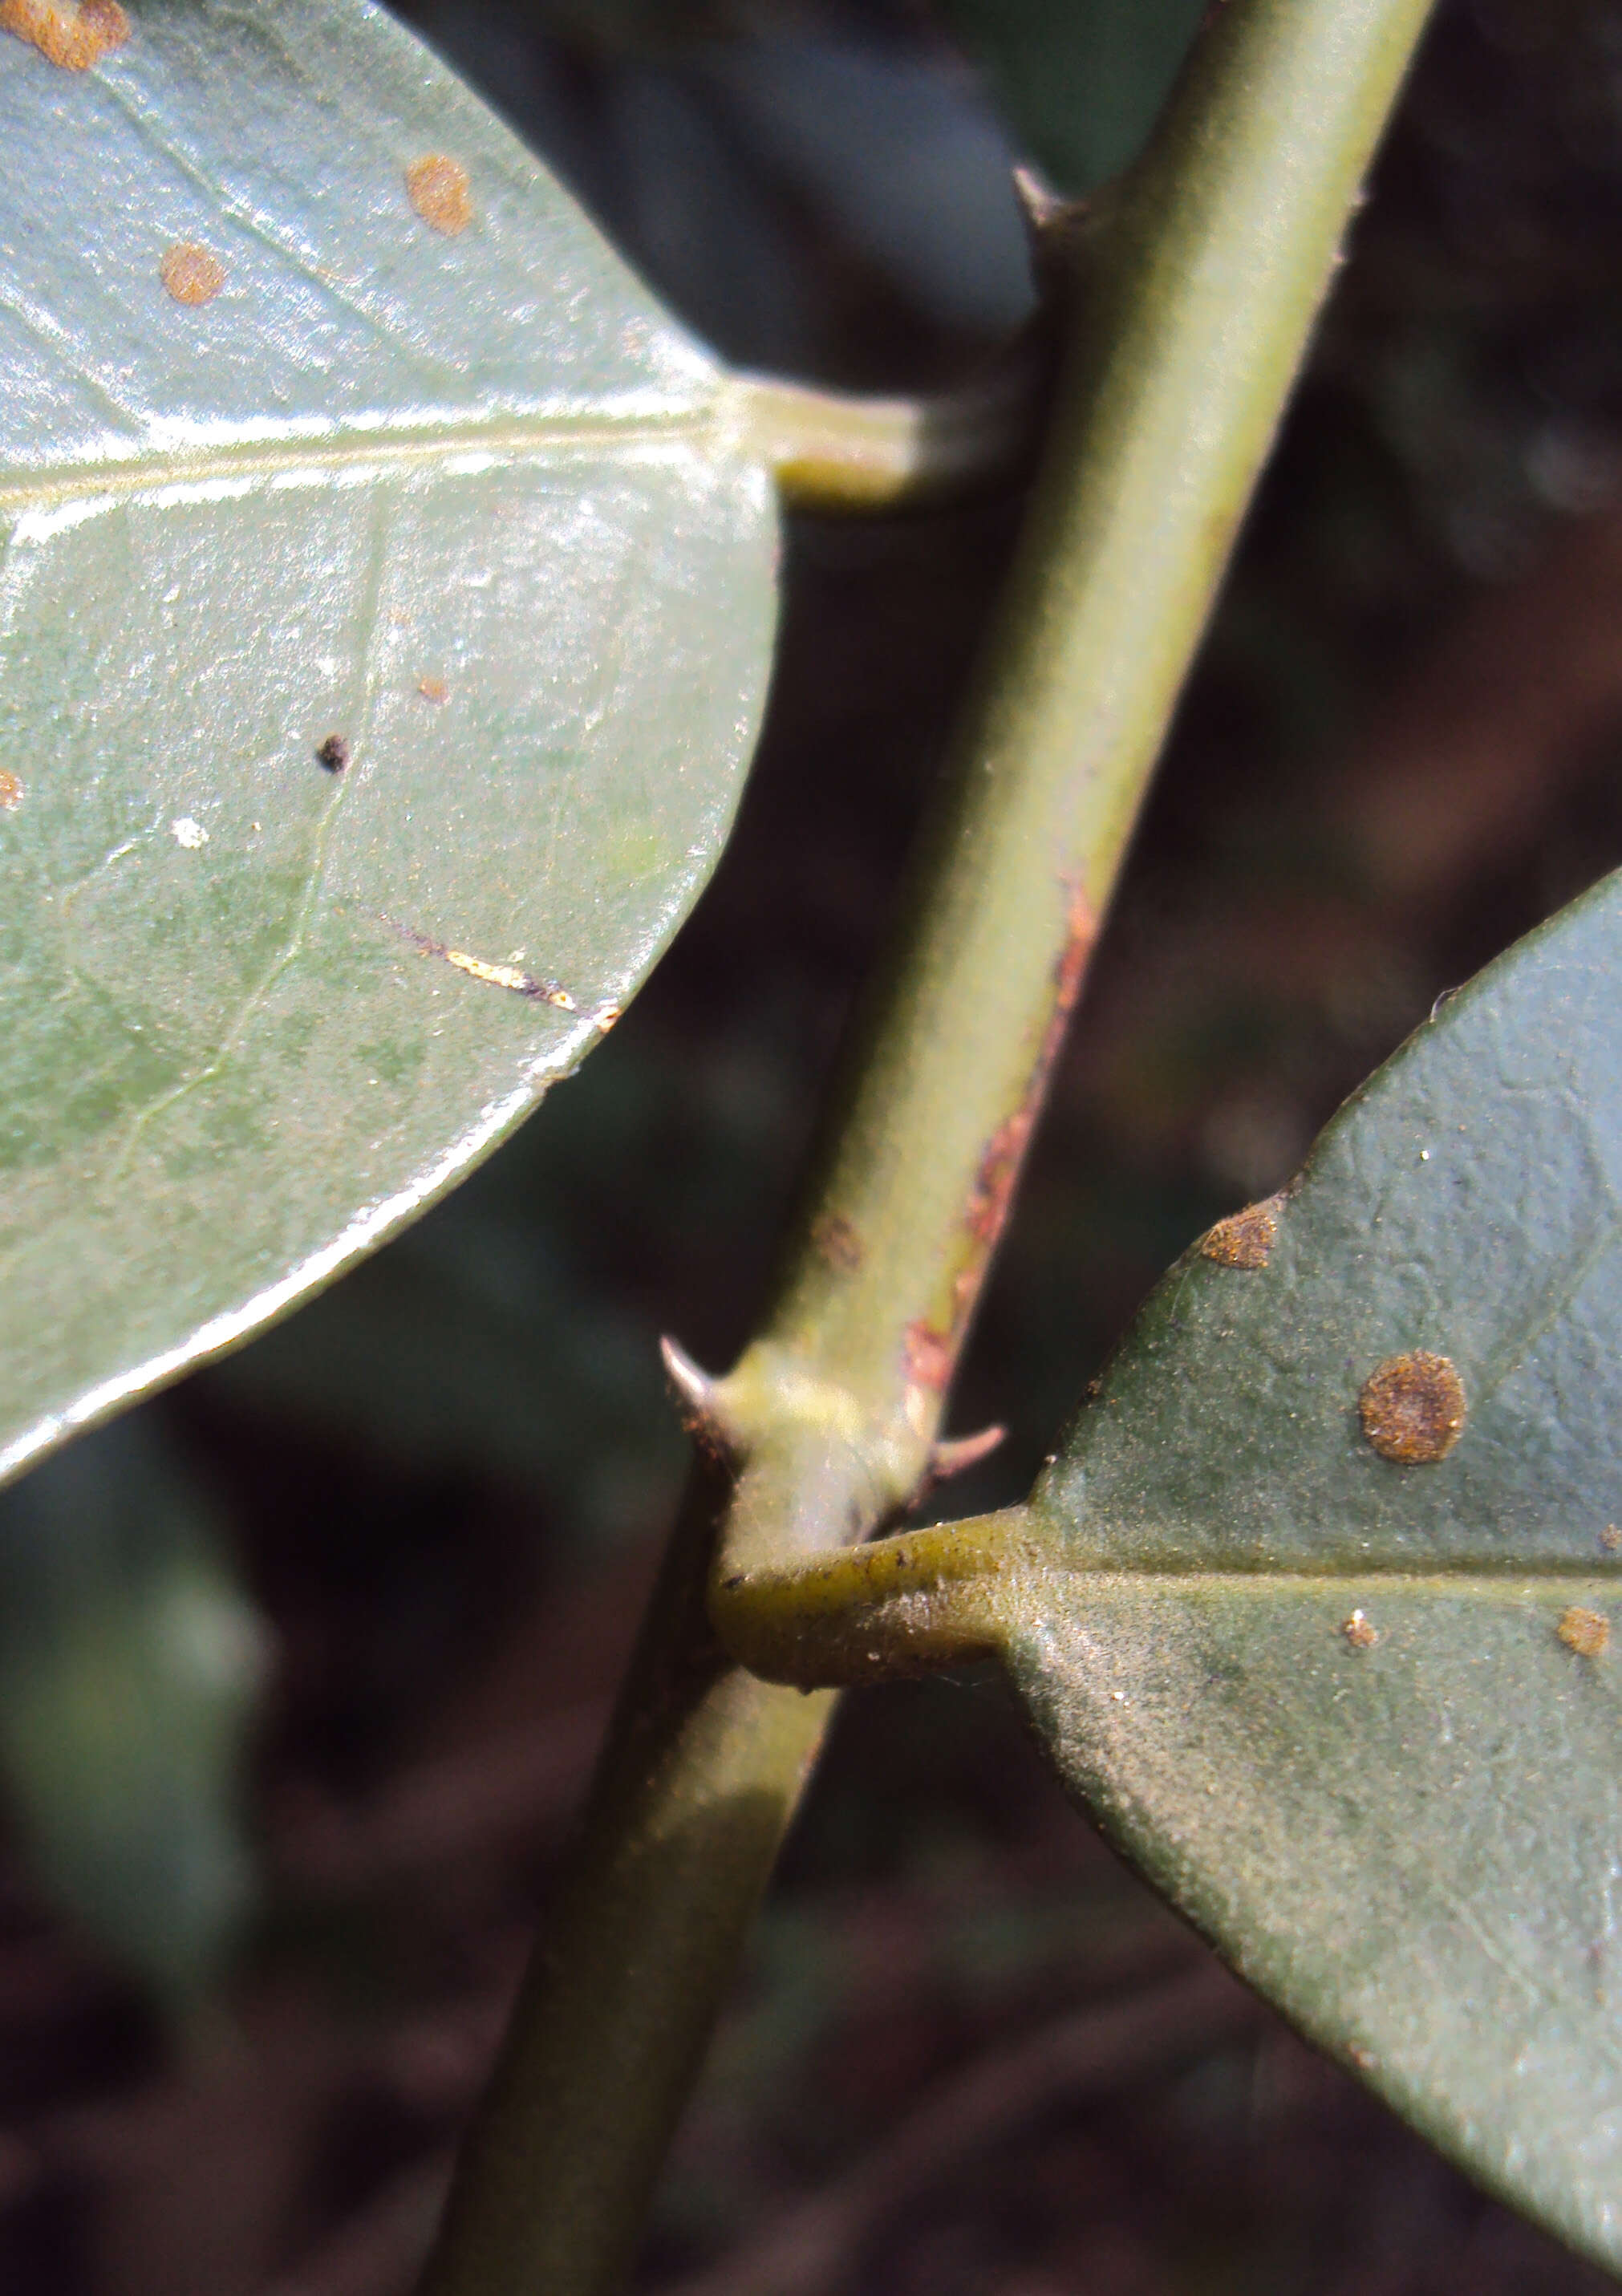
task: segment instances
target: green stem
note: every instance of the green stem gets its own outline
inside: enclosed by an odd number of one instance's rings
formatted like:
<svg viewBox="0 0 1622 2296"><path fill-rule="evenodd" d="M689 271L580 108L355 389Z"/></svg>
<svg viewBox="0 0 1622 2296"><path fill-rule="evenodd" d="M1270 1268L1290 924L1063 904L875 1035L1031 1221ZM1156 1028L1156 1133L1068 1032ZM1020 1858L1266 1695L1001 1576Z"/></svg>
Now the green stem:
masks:
<svg viewBox="0 0 1622 2296"><path fill-rule="evenodd" d="M773 1344L830 1372L878 1418L901 1408L922 1424L955 1357L1029 1127L1031 1086L1111 888L1139 801L1337 257L1342 232L1426 12L1426 0L1231 0L1214 9L1151 146L1082 250L1085 275L1031 513L954 754L897 956L869 1026L868 1052L829 1164L817 1229L840 1248L799 1254L770 1327Z"/></svg>
<svg viewBox="0 0 1622 2296"><path fill-rule="evenodd" d="M707 1626L705 1583L722 1487L700 1464L649 1608L565 1888L528 1978L494 2076L468 2139L425 2288L437 2296L563 2296L616 2288L628 2267L675 2115L703 2054L717 2004L728 1988L779 1844L832 1710L830 1694L806 1696L764 1684L725 1659Z"/></svg>
<svg viewBox="0 0 1622 2296"><path fill-rule="evenodd" d="M884 398L814 389L763 376L739 374L730 384L730 419L741 451L771 467L784 501L798 508L831 512L879 511L910 505L967 490L1008 475L1028 453L1040 394L1042 365L1036 343L1025 338L978 378L955 390L931 397Z"/></svg>
<svg viewBox="0 0 1622 2296"><path fill-rule="evenodd" d="M1214 7L1151 149L1084 243L1055 409L1024 536L882 978L848 1067L842 1118L766 1331L727 1380L711 1382L677 1358L678 1381L708 1447L737 1470L717 1568L716 1620L726 1621L726 1583L863 1538L904 1506L930 1471L944 1398L1153 760L1338 253L1339 238L1427 11L1427 0L1229 0ZM721 1505L700 1493L672 1551L593 1797L557 1929L538 1958L496 2084L470 2144L426 2296L603 2296L618 2283L651 2182L820 1736L826 1706L749 1677L717 1642L701 1593Z"/></svg>

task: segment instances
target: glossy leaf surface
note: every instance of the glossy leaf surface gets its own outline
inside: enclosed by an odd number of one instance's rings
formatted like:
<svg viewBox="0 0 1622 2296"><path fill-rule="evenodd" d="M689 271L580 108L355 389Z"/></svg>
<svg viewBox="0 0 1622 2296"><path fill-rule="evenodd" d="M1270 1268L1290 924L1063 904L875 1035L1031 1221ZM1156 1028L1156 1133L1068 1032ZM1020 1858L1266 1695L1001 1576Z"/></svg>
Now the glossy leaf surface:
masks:
<svg viewBox="0 0 1622 2296"><path fill-rule="evenodd" d="M1216 1230L1158 1289L1031 1503L1062 1564L1034 1577L1014 1605L1009 1664L1064 1775L1125 1848L1252 1980L1470 2170L1611 2267L1622 2263L1622 881L1611 878L1446 1003L1326 1129L1297 1185L1268 1208L1244 1250ZM1445 1360L1463 1392L1462 1423L1406 1443L1435 1458L1390 1458L1390 1383L1366 1384L1394 1360L1424 1385Z"/></svg>
<svg viewBox="0 0 1622 2296"><path fill-rule="evenodd" d="M279 1312L433 1198L598 1041L698 893L725 838L760 708L774 621L775 514L768 473L735 442L726 378L660 311L519 144L421 45L360 0L164 6L148 0L123 44L86 72L60 70L19 38L0 46L0 1473ZM534 992L561 982L572 1011Z"/></svg>

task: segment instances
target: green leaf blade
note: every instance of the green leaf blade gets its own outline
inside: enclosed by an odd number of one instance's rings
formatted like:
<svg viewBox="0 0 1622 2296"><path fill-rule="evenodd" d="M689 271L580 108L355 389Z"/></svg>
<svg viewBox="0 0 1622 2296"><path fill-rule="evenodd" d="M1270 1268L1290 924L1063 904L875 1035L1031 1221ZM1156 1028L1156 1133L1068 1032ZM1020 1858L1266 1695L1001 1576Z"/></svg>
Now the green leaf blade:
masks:
<svg viewBox="0 0 1622 2296"><path fill-rule="evenodd" d="M1610 879L1448 1001L1331 1122L1275 1212L1276 1235L1265 1268L1224 1267L1195 1247L1151 1300L1036 1499L1087 1550L1089 1520L1107 1525L1110 1556L1159 1567L1601 1567L1606 1526L1622 1518L1622 1431L1614 1362L1622 1327L1622 1056L1616 985L1622 952L1622 882ZM1436 1464L1397 1465L1376 1455L1360 1424L1361 1390L1381 1362L1418 1350L1454 1364L1467 1404L1464 1434Z"/></svg>
<svg viewBox="0 0 1622 2296"><path fill-rule="evenodd" d="M1212 1939L1233 1965L1472 2175L1613 2270L1622 2258L1622 1999L1619 1987L1622 1807L1616 1667L1567 1649L1556 1630L1568 1603L1590 1603L1622 1625L1616 1579L1297 1579L1250 1574L1202 1580L1150 1575L1069 1585L1061 1616L1012 1644L1010 1662L1053 1759L1128 1857ZM1341 1629L1356 1606L1380 1638L1358 1650Z"/></svg>
<svg viewBox="0 0 1622 2296"><path fill-rule="evenodd" d="M775 611L776 512L768 473L733 447L726 377L667 319L513 139L415 43L371 8L278 0L256 11L148 9L94 74L61 74L18 41L0 37L0 94L13 152L0 192L0 1475L283 1309L431 1200L599 1042L697 896L725 840L763 700ZM436 150L466 170L471 220L448 236L414 211L406 170ZM161 263L177 240L205 244L225 269L217 294L193 308L168 293ZM336 734L349 762L332 773L317 752Z"/></svg>
<svg viewBox="0 0 1622 2296"><path fill-rule="evenodd" d="M1010 1598L1007 1663L1060 1771L1124 1849L1248 1977L1470 2172L1614 2270L1622 2261L1622 879L1610 878L1446 1002L1326 1128L1296 1185L1267 1206L1257 1251L1195 1247L1153 1295L1031 1501L1054 1559ZM1466 1408L1429 1458L1383 1456L1364 1422L1367 1383L1382 1365L1419 1357L1453 1366ZM1375 1404L1372 1431L1389 1446L1390 1422Z"/></svg>

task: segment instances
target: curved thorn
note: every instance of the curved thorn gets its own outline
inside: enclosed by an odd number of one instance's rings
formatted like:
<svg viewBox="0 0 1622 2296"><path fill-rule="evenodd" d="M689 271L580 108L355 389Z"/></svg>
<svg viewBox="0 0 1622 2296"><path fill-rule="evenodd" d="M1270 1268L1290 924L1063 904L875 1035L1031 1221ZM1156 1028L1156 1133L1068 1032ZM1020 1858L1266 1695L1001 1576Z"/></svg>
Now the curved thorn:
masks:
<svg viewBox="0 0 1622 2296"><path fill-rule="evenodd" d="M1056 189L1042 169L1032 161L1023 160L1012 168L1013 184L1028 227L1034 235L1038 235L1063 217L1067 209L1075 205Z"/></svg>
<svg viewBox="0 0 1622 2296"><path fill-rule="evenodd" d="M931 1453L930 1472L931 1480L941 1481L966 1471L995 1450L1006 1438L1006 1427L997 1423L970 1435L937 1443Z"/></svg>
<svg viewBox="0 0 1622 2296"><path fill-rule="evenodd" d="M709 1424L716 1423L716 1382L701 1369L672 1336L664 1335L659 1345L668 1376L685 1414Z"/></svg>

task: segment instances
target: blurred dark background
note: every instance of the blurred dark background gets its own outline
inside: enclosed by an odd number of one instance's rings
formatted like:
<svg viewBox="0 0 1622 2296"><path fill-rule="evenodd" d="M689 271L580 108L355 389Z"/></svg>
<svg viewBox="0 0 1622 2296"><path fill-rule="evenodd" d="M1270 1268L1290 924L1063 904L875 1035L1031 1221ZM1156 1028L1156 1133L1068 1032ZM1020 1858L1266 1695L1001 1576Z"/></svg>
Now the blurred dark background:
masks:
<svg viewBox="0 0 1622 2296"><path fill-rule="evenodd" d="M844 1012L867 963L1020 505L1010 488L912 518L794 523L772 712L737 834L709 892L651 985L587 1069L440 1210L286 1324L51 1464L0 1500L0 2289L65 2296L404 2296L549 1885L684 1464L655 1357L661 1330L723 1366L750 1335ZM1174 734L964 1373L956 1423L1008 1423L1010 1442L951 1497L964 1511L1020 1496L1088 1375L1158 1272L1214 1216L1282 1182L1328 1113L1447 988L1622 857L1622 0L1443 0ZM1574 2295L1600 2278L1487 2202L1230 1984L1061 1801L995 1683L977 1676L848 1702L660 2195L639 2285L714 2296ZM1008 176L1017 149L1081 191L1129 158L1198 12L1187 0L960 0L950 18L900 0L412 0L402 11L548 157L685 319L738 362L868 389L946 386L1029 316L1030 275Z"/></svg>

